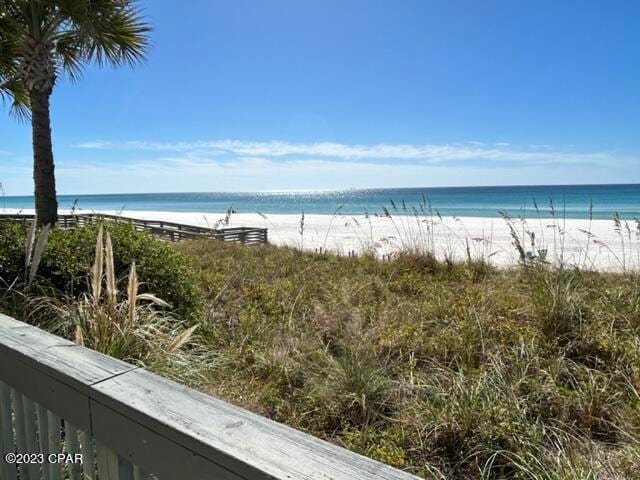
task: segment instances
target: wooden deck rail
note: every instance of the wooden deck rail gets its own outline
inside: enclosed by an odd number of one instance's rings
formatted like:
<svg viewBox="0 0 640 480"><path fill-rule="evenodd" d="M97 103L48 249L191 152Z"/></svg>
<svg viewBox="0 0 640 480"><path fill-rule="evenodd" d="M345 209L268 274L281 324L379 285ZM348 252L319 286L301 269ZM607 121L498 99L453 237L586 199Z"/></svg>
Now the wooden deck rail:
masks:
<svg viewBox="0 0 640 480"><path fill-rule="evenodd" d="M207 228L166 221L146 220L107 214L94 213L87 214L59 215L58 225L62 228L73 228L79 225L84 225L100 219L110 221L131 223L136 230L143 231L168 240L177 241L188 239L209 238L246 244L266 244L268 240L268 228L241 227L229 228ZM33 220L34 215L10 214L0 214L0 220L7 219L21 221Z"/></svg>
<svg viewBox="0 0 640 480"><path fill-rule="evenodd" d="M0 460L0 479L5 480L58 480L62 479L133 480L151 479L168 480L410 480L416 477L175 383L0 314L0 454L31 453L44 456L45 462L17 465ZM82 463L55 464L46 462L50 454L82 454Z"/></svg>

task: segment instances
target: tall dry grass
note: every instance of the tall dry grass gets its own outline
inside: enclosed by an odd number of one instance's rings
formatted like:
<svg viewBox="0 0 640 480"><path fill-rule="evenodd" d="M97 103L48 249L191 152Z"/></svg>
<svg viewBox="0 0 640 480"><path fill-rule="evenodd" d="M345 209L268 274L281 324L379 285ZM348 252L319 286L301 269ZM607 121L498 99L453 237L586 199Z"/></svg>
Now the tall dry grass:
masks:
<svg viewBox="0 0 640 480"><path fill-rule="evenodd" d="M465 220L457 217L443 217L425 196L416 206L392 200L377 213L364 212L362 216L345 214L339 207L331 217L323 234L313 235L316 226L301 214L296 240L287 242L287 231L281 232L271 217L260 213L270 226L270 233L276 237L278 244L294 245L298 248L320 252L327 251L350 255L357 254L372 255L385 259L397 254L412 254L433 257L438 260L449 262L482 262L504 267L520 264L540 264L563 268L600 269L627 271L640 269L640 219L622 219L618 213L613 214L609 230L602 239L599 235L603 233L602 223L595 230L592 203L587 206L583 226L576 226L576 219L567 220L565 212L551 200L545 211L533 197L533 217L528 218L523 214L515 216L507 212L499 211L495 221L486 218L488 225L467 224ZM310 226L312 235L305 234Z"/></svg>
<svg viewBox="0 0 640 480"><path fill-rule="evenodd" d="M199 346L197 340L198 324L188 325L171 314L170 305L153 294L139 292L140 283L134 261L131 266L126 283L128 288L123 292L118 291L119 282L116 276L113 246L111 237L101 226L97 233L94 262L89 274L89 291L73 296L50 292L45 295L31 295L29 301L29 320L46 327L56 333L71 338L77 343L102 353L140 365L167 376L191 385L199 385L204 382L209 365L215 363L215 354ZM37 242L34 251L34 259L42 248Z"/></svg>

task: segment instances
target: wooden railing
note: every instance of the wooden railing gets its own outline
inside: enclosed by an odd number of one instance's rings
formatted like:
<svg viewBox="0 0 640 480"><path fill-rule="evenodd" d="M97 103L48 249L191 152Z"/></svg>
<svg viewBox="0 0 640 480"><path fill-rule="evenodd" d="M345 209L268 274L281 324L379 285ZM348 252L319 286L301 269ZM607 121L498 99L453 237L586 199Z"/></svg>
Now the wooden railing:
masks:
<svg viewBox="0 0 640 480"><path fill-rule="evenodd" d="M211 238L224 241L237 242L245 244L266 244L268 240L268 228L241 227L227 228L208 228L165 221L145 220L114 215L94 213L96 214L89 214L59 215L58 226L62 228L71 228L100 220L129 223L134 226L136 230L143 231L168 240L175 241L188 239ZM0 214L0 220L7 219L18 221L25 221L34 219L33 215L11 214Z"/></svg>
<svg viewBox="0 0 640 480"><path fill-rule="evenodd" d="M81 479L114 480L242 480L410 480L416 477L152 374L142 369L101 354L0 314L0 454L0 479L5 480L77 480ZM16 454L32 454L33 463L15 464Z"/></svg>

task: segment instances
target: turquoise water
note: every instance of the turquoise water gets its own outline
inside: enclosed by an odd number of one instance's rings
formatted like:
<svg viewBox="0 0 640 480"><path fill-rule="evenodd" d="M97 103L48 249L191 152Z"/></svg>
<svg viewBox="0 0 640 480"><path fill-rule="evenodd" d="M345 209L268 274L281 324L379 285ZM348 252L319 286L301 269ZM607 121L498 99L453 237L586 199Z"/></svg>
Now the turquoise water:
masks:
<svg viewBox="0 0 640 480"><path fill-rule="evenodd" d="M64 195L59 197L60 208L69 208L75 203L79 210L120 210L173 211L177 212L196 211L216 213L223 212L232 207L236 213L252 213L259 212L267 214L291 213L299 214L303 209L305 213L332 214L339 208L342 214L381 213L386 206L394 214L389 202L394 201L400 214L403 210L401 204L418 207L424 200L443 216L499 216L499 211L505 211L512 215L537 216L533 203L535 198L542 216L550 216L550 201L554 202L557 216L568 218L584 218L588 216L589 204L593 202L593 218L611 218L617 211L622 218L640 217L640 184L626 184L622 185L523 186L416 188L348 190L315 192L226 193L168 193L146 194L82 195ZM0 197L0 207L13 208L33 208L33 197Z"/></svg>

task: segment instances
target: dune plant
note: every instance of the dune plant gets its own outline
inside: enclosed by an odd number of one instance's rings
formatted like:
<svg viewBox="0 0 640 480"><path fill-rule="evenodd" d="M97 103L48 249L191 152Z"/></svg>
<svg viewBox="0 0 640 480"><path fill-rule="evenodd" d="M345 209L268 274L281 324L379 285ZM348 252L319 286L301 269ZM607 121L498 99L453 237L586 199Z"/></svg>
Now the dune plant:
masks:
<svg viewBox="0 0 640 480"><path fill-rule="evenodd" d="M25 249L25 272L24 277L26 281L25 285L28 289L32 284L39 267L47 241L49 232L51 225L47 225L38 230L37 225L37 218L34 218L27 235Z"/></svg>
<svg viewBox="0 0 640 480"><path fill-rule="evenodd" d="M231 221L232 215L236 213L236 212L231 205L225 213L224 217L217 220L212 224L209 223L209 219L204 215L205 222L209 228L218 229L224 227L228 227Z"/></svg>
<svg viewBox="0 0 640 480"><path fill-rule="evenodd" d="M300 250L304 250L304 244L305 222L305 217L304 210L301 210L301 214L299 222L299 231L298 231L300 238Z"/></svg>
<svg viewBox="0 0 640 480"><path fill-rule="evenodd" d="M207 308L198 340L217 352L222 363L214 367L206 390L230 401L425 478L496 479L636 478L640 447L639 381L640 357L638 276L630 273L601 273L527 261L522 268L485 270L478 276L468 261L448 265L431 257L408 252L381 261L374 256L344 257L269 246L258 249L200 241L177 246L197 258L195 268L206 286ZM516 218L514 227L521 236L521 225Z"/></svg>
<svg viewBox="0 0 640 480"><path fill-rule="evenodd" d="M37 228L37 222L34 218L30 223L28 230L24 233L24 225L10 224L6 222L0 226L0 306L8 308L10 313L15 309L19 310L24 303L24 299L29 297L40 266L49 236L50 225L41 228ZM25 244L23 256L19 256L20 246L24 238ZM19 265L23 257L23 265Z"/></svg>
<svg viewBox="0 0 640 480"><path fill-rule="evenodd" d="M126 284L127 288L125 292L119 292L116 275L112 241L110 235L104 233L102 226L98 231L95 250L95 258L88 283L90 291L82 293L76 297L39 297L34 300L35 305L32 316L44 316L45 311L54 319L52 329L72 337L78 343L103 353L122 359L144 362L158 350L170 355L178 351L189 342L198 326L182 327L182 323L165 311L171 306L151 293L139 293L139 283L135 261L131 266Z"/></svg>
<svg viewBox="0 0 640 480"><path fill-rule="evenodd" d="M414 253L431 254L435 254L435 245L430 242L431 238L429 233L433 228L434 224L423 217L424 211L420 211L414 207L408 206L405 201L401 201L399 207L394 200L390 200L389 207L383 207L380 216L388 219L392 224L397 236L396 239L400 244L402 250L406 252L413 251ZM422 203L419 207L422 209Z"/></svg>

